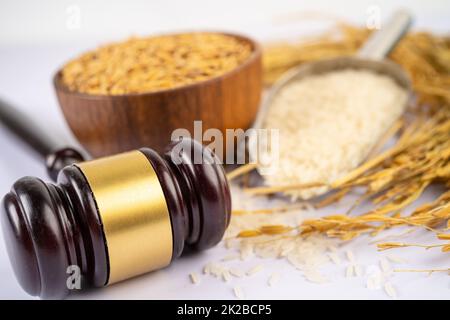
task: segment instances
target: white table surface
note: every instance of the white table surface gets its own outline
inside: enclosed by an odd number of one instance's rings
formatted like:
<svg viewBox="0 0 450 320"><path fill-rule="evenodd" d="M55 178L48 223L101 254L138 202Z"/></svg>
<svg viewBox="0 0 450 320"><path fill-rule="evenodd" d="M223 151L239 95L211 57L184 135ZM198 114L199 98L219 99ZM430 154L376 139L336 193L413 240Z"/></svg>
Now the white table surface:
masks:
<svg viewBox="0 0 450 320"><path fill-rule="evenodd" d="M72 298L101 299L234 299L232 287L239 283L248 299L384 299L389 298L383 290L367 290L365 277L345 278L345 263L341 266L327 265L323 272L332 280L325 284L313 284L304 279L301 274L285 261L264 260L265 270L260 274L227 284L210 277L201 276L200 285L191 285L188 275L191 271L200 274L206 262L220 260L226 253L222 244L217 247L196 255L183 257L164 269L102 289L77 294ZM77 34L75 42L71 43L62 39L57 42L50 31L47 38L36 26L36 38L25 33L33 31L28 20L21 21L20 15L15 22L9 18L2 22L5 10L1 9L0 36L0 96L12 102L58 136L70 143L76 144L59 110L50 80L53 73L63 62L82 51L108 39L120 38L133 31L131 27L118 33L119 37L104 32L103 36L86 31ZM214 8L204 8L210 16L200 26L221 29L225 28L250 34L260 39L274 38L301 30L299 25L295 29L284 27L271 27L269 18L273 8L280 8L277 13L290 13L289 4L297 11L306 7L290 1L278 1L271 4L263 1L257 15L248 17L234 15L229 25ZM0 195L5 194L16 179L26 175L46 177L44 167L26 148L11 137L4 129L0 127ZM410 299L450 299L450 279L446 273L427 274L401 273L394 276L390 280L397 290L399 298ZM413 0L412 5L419 26L440 31L448 31L449 4L441 1L421 3ZM397 267L406 268L440 268L449 267L449 257L438 250L425 251L413 248L396 250L396 255L406 259L408 263ZM4 242L0 240L0 299L31 299L18 285L8 259ZM360 238L345 246L342 250L351 249L364 269L377 265L381 256L373 245L368 245L369 238ZM336 11L358 21L365 13L364 9L369 3L355 5L361 1L350 1L348 12L340 8L328 8L330 12ZM195 12L185 20L164 24L164 30L196 27ZM279 285L272 288L267 287L267 276L274 271L280 272L282 276ZM436 242L432 235L423 231L418 231L414 242L429 243ZM148 26L142 33L158 30L151 18L158 19L158 14L149 12ZM382 9L389 11L394 7L403 4L384 1ZM236 263L247 268L260 262L260 259ZM437 194L431 190L420 201L431 200ZM18 30L11 30L11 35L3 27L12 28L15 24L25 26ZM160 3L161 13L168 12L169 3ZM19 10L11 3L1 3L11 10ZM248 4L243 7L244 12L250 13L252 7ZM320 9L326 7L324 1L318 1ZM29 18L27 14L23 15L22 19ZM337 208L324 209L329 212ZM16 37L10 36L16 32Z"/></svg>

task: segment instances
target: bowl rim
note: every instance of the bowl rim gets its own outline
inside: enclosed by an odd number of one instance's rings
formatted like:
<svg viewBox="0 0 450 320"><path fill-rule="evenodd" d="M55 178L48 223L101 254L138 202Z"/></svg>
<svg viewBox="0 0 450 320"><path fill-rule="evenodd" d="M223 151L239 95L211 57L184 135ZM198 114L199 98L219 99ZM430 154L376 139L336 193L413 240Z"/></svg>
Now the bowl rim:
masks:
<svg viewBox="0 0 450 320"><path fill-rule="evenodd" d="M173 32L169 33L155 34L150 36L167 36L194 33L205 33L218 34L230 36L246 42L250 44L252 48L251 54L240 64L236 67L222 74L217 75L211 78L197 82L166 89L142 92L138 93L129 93L113 95L109 94L93 94L71 90L63 83L61 78L63 67L59 68L53 76L53 84L56 90L63 92L69 95L76 96L87 99L123 98L132 97L149 96L159 94L169 94L175 92L193 88L202 85L207 85L229 77L241 71L245 67L253 63L262 56L262 49L260 44L255 40L245 35L237 33L222 31L206 31L199 30L195 31Z"/></svg>

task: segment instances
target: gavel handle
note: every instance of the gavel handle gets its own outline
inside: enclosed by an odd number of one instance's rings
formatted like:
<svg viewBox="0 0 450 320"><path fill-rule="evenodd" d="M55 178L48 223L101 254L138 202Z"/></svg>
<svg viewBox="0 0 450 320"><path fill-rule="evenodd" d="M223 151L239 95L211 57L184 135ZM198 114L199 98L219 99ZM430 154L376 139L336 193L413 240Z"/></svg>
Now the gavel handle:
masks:
<svg viewBox="0 0 450 320"><path fill-rule="evenodd" d="M0 98L0 122L15 135L39 155L45 162L48 175L55 181L60 170L66 166L74 163L84 161L85 159L81 152L71 147L62 147L60 143L44 130L32 119L27 115L21 112L16 108Z"/></svg>

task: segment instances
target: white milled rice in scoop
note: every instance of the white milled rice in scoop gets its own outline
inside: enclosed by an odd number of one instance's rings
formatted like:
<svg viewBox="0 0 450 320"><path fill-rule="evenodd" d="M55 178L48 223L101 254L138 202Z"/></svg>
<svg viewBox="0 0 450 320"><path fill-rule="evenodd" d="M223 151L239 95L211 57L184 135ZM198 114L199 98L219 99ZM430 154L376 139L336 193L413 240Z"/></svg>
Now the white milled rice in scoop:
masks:
<svg viewBox="0 0 450 320"><path fill-rule="evenodd" d="M278 93L268 111L264 128L280 129L280 147L279 170L274 174L264 176L267 184L271 186L317 182L330 183L341 177L359 165L366 157L385 131L397 120L404 110L405 103L408 98L407 91L402 88L393 80L387 76L368 71L347 69L309 77L290 83ZM287 192L287 194L305 199L325 193L327 188L321 187Z"/></svg>

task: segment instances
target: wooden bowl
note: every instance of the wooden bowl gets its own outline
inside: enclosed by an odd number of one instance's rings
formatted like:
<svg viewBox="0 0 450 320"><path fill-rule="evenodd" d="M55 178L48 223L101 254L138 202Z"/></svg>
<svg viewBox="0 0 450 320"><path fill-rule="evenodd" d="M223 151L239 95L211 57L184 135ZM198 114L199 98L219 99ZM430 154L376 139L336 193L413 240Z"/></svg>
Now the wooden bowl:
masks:
<svg viewBox="0 0 450 320"><path fill-rule="evenodd" d="M222 75L200 82L170 89L137 94L111 95L94 95L70 91L63 83L61 77L61 69L56 74L53 80L59 103L68 124L80 143L95 157L105 156L146 146L161 151L170 140L172 132L176 129L183 128L188 129L193 138L194 121L201 120L203 132L210 128L217 128L225 135L225 129L246 129L251 126L256 116L259 106L262 88L262 81L261 50L259 45L251 39L236 34L228 34L251 44L253 50L250 56L238 67Z"/></svg>

